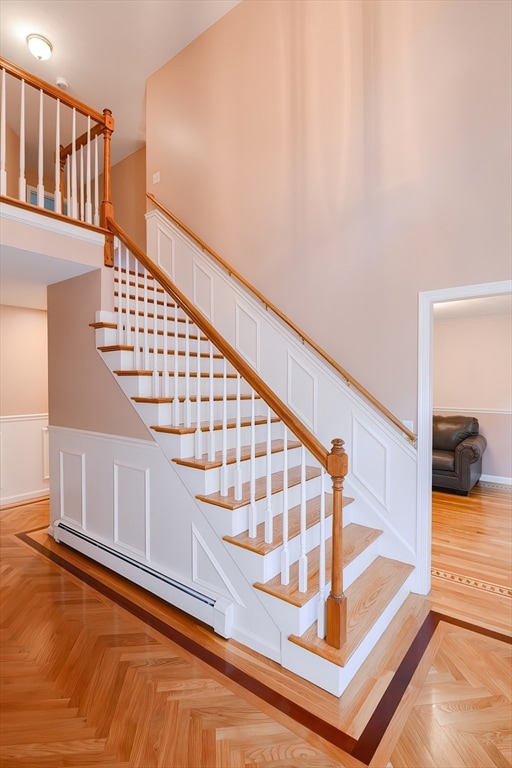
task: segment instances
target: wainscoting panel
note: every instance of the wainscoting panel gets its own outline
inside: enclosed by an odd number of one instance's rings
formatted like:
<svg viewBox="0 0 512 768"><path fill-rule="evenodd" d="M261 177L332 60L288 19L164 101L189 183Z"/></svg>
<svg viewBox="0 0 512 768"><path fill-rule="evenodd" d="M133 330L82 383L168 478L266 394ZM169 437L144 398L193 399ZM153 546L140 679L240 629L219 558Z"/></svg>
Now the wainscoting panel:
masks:
<svg viewBox="0 0 512 768"><path fill-rule="evenodd" d="M47 429L48 421L47 414L20 415L4 416L0 418L0 505L7 505L47 495L49 490L48 449Z"/></svg>
<svg viewBox="0 0 512 768"><path fill-rule="evenodd" d="M356 416L353 421L352 468L354 476L362 482L384 509L389 509L389 485L387 451L386 445L367 428Z"/></svg>
<svg viewBox="0 0 512 768"><path fill-rule="evenodd" d="M167 230L161 227L157 227L157 262L159 267L168 275L171 280L174 280L174 241Z"/></svg>
<svg viewBox="0 0 512 768"><path fill-rule="evenodd" d="M318 390L317 379L304 363L292 354L288 352L288 403L303 422L315 433L317 429L317 416Z"/></svg>
<svg viewBox="0 0 512 768"><path fill-rule="evenodd" d="M248 307L239 302L235 301L236 322L236 348L240 353L253 367L257 371L259 371L260 351L260 329L258 319L249 311Z"/></svg>
<svg viewBox="0 0 512 768"><path fill-rule="evenodd" d="M140 556L149 559L149 524L150 516L149 467L139 468L116 462L114 466L114 543Z"/></svg>
<svg viewBox="0 0 512 768"><path fill-rule="evenodd" d="M64 519L76 522L81 528L86 528L86 493L85 480L86 464L85 453L61 450L60 455L60 516Z"/></svg>
<svg viewBox="0 0 512 768"><path fill-rule="evenodd" d="M213 286L211 277L200 264L194 261L193 267L194 303L201 312L209 321L213 323L213 315L212 311L213 303Z"/></svg>

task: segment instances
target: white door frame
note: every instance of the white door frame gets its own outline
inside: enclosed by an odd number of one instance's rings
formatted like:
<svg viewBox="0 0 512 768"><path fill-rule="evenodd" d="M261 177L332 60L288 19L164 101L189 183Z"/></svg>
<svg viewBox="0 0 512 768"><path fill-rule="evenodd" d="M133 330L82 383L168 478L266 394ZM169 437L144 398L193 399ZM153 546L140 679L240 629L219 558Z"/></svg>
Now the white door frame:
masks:
<svg viewBox="0 0 512 768"><path fill-rule="evenodd" d="M418 568L417 577L418 590L420 594L428 594L431 584L431 525L432 491L431 486L433 383L433 308L435 303L504 294L512 292L512 280L503 281L421 292L419 297L418 379L418 433L417 490L417 518L418 522L417 537Z"/></svg>

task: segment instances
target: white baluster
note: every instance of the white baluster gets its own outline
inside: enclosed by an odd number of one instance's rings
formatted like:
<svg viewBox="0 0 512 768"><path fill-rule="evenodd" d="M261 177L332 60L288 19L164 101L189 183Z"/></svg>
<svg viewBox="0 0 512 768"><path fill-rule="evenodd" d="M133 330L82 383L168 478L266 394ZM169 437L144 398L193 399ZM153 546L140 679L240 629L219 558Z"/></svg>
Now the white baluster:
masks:
<svg viewBox="0 0 512 768"><path fill-rule="evenodd" d="M213 344L209 341L209 430L208 453L208 460L212 463L215 459L215 444L214 421L214 349Z"/></svg>
<svg viewBox="0 0 512 768"><path fill-rule="evenodd" d="M71 208L70 191L70 162L68 157L66 160L66 193L65 197L66 203L65 203L67 215L70 215Z"/></svg>
<svg viewBox="0 0 512 768"><path fill-rule="evenodd" d="M326 580L325 536L325 471L322 466L321 473L320 517L320 536L319 559L319 584L318 607L317 630L317 636L321 639L325 638L326 625L325 627Z"/></svg>
<svg viewBox="0 0 512 768"><path fill-rule="evenodd" d="M26 185L25 162L25 82L22 78L21 82L20 101L20 133L19 156L19 169L18 192L19 200L26 203Z"/></svg>
<svg viewBox="0 0 512 768"><path fill-rule="evenodd" d="M289 543L288 539L289 535L289 521L288 482L288 431L286 425L283 425L283 514L282 518L283 536L283 547L281 553L281 583L288 586L290 577L290 564Z"/></svg>
<svg viewBox="0 0 512 768"><path fill-rule="evenodd" d="M179 389L179 365L178 332L178 327L179 323L178 318L178 306L175 302L174 321L174 387L173 410L173 422L174 426L178 426L180 423L180 412Z"/></svg>
<svg viewBox="0 0 512 768"><path fill-rule="evenodd" d="M62 198L60 164L60 99L56 99L56 119L55 142L55 182L54 205L54 210L57 214L62 212Z"/></svg>
<svg viewBox="0 0 512 768"><path fill-rule="evenodd" d="M73 218L78 218L77 186L77 169L76 146L76 108L73 108L72 117L72 140L71 163L71 187L69 195L70 199L70 210L69 215Z"/></svg>
<svg viewBox="0 0 512 768"><path fill-rule="evenodd" d="M80 161L79 166L79 182L78 186L79 192L79 204L80 216L79 214L80 221L84 221L85 212L84 199L84 174L83 147L80 147L79 152L79 157Z"/></svg>
<svg viewBox="0 0 512 768"><path fill-rule="evenodd" d="M86 192L85 215L85 221L90 224L92 223L92 213L91 190L91 140L90 136L91 130L91 119L89 115L87 118L87 143L86 166Z"/></svg>
<svg viewBox="0 0 512 768"><path fill-rule="evenodd" d="M143 288L143 364L144 370L148 371L150 369L149 360L149 328L148 305L148 274L146 269L144 267Z"/></svg>
<svg viewBox="0 0 512 768"><path fill-rule="evenodd" d="M97 135L94 140L94 210L94 225L98 227L100 222L99 209L99 172L98 149L98 144L99 138Z"/></svg>
<svg viewBox="0 0 512 768"><path fill-rule="evenodd" d="M235 442L236 447L235 452L235 500L238 501L242 499L242 479L241 456L241 376L237 371L236 411L236 424L235 429L236 433Z"/></svg>
<svg viewBox="0 0 512 768"><path fill-rule="evenodd" d="M126 311L125 322L125 343L128 347L132 345L131 323L130 310L130 253L127 247L125 247L125 256L126 278L126 294L125 307Z"/></svg>
<svg viewBox="0 0 512 768"><path fill-rule="evenodd" d="M191 422L191 411L190 388L190 323L188 315L185 315L185 426L190 428Z"/></svg>
<svg viewBox="0 0 512 768"><path fill-rule="evenodd" d="M271 434L271 411L269 406L267 412L267 423L266 454L266 497L265 520L265 543L272 543L273 539L273 523L272 500L272 457Z"/></svg>
<svg viewBox="0 0 512 768"><path fill-rule="evenodd" d="M153 397L158 398L159 396L159 379L158 356L159 352L158 315L158 282L153 278L153 289L154 315L153 324L154 328L153 337L153 368L152 381Z"/></svg>
<svg viewBox="0 0 512 768"><path fill-rule="evenodd" d="M38 149L38 173L37 196L37 206L44 209L44 139L43 132L44 134L43 117L43 90L40 88L39 95L39 126Z"/></svg>
<svg viewBox="0 0 512 768"><path fill-rule="evenodd" d="M169 394L170 390L169 385L168 347L168 294L164 289L163 298L163 322L162 320L163 328L163 365L162 369L163 383L162 394L164 398L169 398Z"/></svg>
<svg viewBox="0 0 512 768"><path fill-rule="evenodd" d="M221 496L227 496L228 492L228 477L227 454L227 362L225 357L223 363L223 387L222 410L222 451L221 474Z"/></svg>
<svg viewBox="0 0 512 768"><path fill-rule="evenodd" d="M197 360L196 383L196 419L195 442L195 458L199 460L202 456L202 443L201 420L201 339L200 341L201 331L197 326Z"/></svg>
<svg viewBox="0 0 512 768"><path fill-rule="evenodd" d="M116 249L116 258L114 264L114 284L117 275L117 297L114 297L115 310L117 307L117 318L116 341L119 346L122 342L122 329L121 314L120 297L121 275L121 261L120 244Z"/></svg>
<svg viewBox="0 0 512 768"><path fill-rule="evenodd" d="M250 438L250 494L249 517L249 538L255 538L257 533L257 512L255 496L256 476L256 461L255 454L256 432L255 403L255 393L253 389L251 391L251 415Z"/></svg>
<svg viewBox="0 0 512 768"><path fill-rule="evenodd" d="M5 196L7 192L7 181L6 158L6 74L5 69L2 69L2 86L0 108L0 194ZM22 89L24 82L22 79Z"/></svg>
<svg viewBox="0 0 512 768"><path fill-rule="evenodd" d="M135 277L134 300L134 341L133 339L134 355L133 360L134 370L139 370L141 367L141 357L140 348L141 344L140 333L139 298L139 288L140 266L136 258L134 261Z"/></svg>
<svg viewBox="0 0 512 768"><path fill-rule="evenodd" d="M307 582L308 578L307 569L306 540L306 511L307 507L306 494L306 470L305 449L302 445L301 452L301 475L300 492L301 496L300 511L300 546L299 569L299 592L307 592Z"/></svg>

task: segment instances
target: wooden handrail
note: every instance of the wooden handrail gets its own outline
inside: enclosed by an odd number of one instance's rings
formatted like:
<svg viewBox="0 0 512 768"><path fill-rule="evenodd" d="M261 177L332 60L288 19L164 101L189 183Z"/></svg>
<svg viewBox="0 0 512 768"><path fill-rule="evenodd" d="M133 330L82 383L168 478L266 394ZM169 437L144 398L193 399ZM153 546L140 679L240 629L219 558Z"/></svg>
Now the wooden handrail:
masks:
<svg viewBox="0 0 512 768"><path fill-rule="evenodd" d="M194 323L209 339L219 351L235 368L272 410L326 470L328 466L328 451L321 443L293 413L235 349L231 347L221 335L174 284L170 281L166 274L134 243L123 229L111 218L107 218L106 224L111 233L119 239L171 297L176 301Z"/></svg>
<svg viewBox="0 0 512 768"><path fill-rule="evenodd" d="M102 134L104 129L103 123L96 123L91 129L89 133L85 132L74 141L75 151L77 151L88 143L88 141L93 139ZM61 162L65 162L66 158L73 152L73 143L69 143L66 147L61 146L60 151L60 158Z"/></svg>
<svg viewBox="0 0 512 768"><path fill-rule="evenodd" d="M75 109L82 114L90 117L99 123L104 124L104 118L103 114L91 108L73 97L68 95L58 88L46 82L29 72L0 57L0 69L4 69L8 73L20 80L24 80L31 85L39 89L68 106Z"/></svg>
<svg viewBox="0 0 512 768"><path fill-rule="evenodd" d="M263 303L266 309L270 309L274 314L298 335L302 342L306 343L322 358L344 378L348 384L352 386L371 403L390 421L415 445L417 436L403 425L401 421L393 414L362 385L290 319L234 269L218 254L212 249L197 235L161 203L155 197L152 193L146 193L147 198L193 240L202 250L206 252L232 276L237 280L259 300Z"/></svg>

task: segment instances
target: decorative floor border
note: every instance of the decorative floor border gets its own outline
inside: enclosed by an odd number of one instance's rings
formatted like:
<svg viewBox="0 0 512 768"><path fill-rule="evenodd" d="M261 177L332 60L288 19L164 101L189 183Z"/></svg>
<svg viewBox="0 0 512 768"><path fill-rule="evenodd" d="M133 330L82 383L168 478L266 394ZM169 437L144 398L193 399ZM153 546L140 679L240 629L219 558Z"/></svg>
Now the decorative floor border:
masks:
<svg viewBox="0 0 512 768"><path fill-rule="evenodd" d="M440 622L444 622L511 644L512 638L494 631L470 624L434 611L429 612L360 736L356 739L268 686L211 651L105 584L93 576L30 537L30 533L43 530L39 529L15 534L19 539L54 563L58 565L157 631L219 672L321 737L368 766L374 755Z"/></svg>
<svg viewBox="0 0 512 768"><path fill-rule="evenodd" d="M512 597L512 589L496 584L450 572L433 568L431 570L431 576L444 579L466 586L468 586L508 597Z"/></svg>

